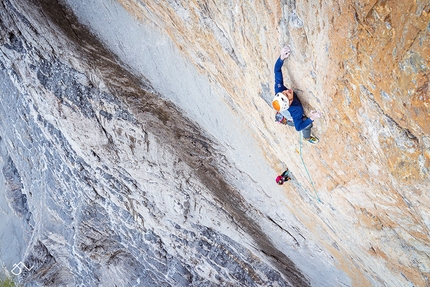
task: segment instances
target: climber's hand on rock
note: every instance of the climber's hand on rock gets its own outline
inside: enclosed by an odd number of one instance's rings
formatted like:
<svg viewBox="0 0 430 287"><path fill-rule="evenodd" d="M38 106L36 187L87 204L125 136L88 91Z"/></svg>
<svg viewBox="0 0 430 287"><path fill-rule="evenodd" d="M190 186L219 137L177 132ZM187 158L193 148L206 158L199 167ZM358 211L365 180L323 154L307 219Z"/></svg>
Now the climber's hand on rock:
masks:
<svg viewBox="0 0 430 287"><path fill-rule="evenodd" d="M282 60L286 59L289 55L290 55L291 51L289 47L287 46L286 46L282 48L280 54L281 61Z"/></svg>
<svg viewBox="0 0 430 287"><path fill-rule="evenodd" d="M313 121L316 119L321 117L321 116L320 112L313 110L312 112L311 110L310 116L309 118Z"/></svg>

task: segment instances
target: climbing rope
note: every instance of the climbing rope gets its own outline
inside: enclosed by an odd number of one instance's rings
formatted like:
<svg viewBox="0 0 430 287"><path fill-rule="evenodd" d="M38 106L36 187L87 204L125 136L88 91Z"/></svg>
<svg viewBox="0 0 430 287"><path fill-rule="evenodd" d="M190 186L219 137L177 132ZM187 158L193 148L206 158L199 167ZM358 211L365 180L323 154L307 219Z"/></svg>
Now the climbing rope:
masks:
<svg viewBox="0 0 430 287"><path fill-rule="evenodd" d="M310 196L317 200L321 203L322 203L315 188L314 183L309 173L305 163L302 157L302 132L299 133L300 150L299 152L301 160L308 176L310 182L312 186L315 193L316 197L312 196Z"/></svg>

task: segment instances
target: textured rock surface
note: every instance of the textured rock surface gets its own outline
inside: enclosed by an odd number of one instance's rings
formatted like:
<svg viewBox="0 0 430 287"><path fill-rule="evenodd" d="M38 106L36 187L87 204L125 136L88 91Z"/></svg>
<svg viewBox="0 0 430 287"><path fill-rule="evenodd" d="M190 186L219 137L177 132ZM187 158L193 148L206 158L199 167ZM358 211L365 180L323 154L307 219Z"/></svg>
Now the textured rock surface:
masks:
<svg viewBox="0 0 430 287"><path fill-rule="evenodd" d="M30 286L308 286L428 286L430 269L429 249L430 199L428 194L430 160L428 66L429 60L430 6L425 0L411 3L375 1L353 3L281 1L229 2L217 3L193 1L66 1L60 5L46 1L5 0L1 3L0 74L2 80L0 128L0 147L5 199L15 215L23 250L15 253L33 270L23 272L18 279ZM302 145L302 155L322 202L318 202L300 157L297 131L275 124L269 102L272 96L273 65L282 44L288 44L294 52L284 65L285 81L296 91L307 109L322 109L324 116L316 122L314 132L322 141L316 146ZM279 188L272 180L286 164L293 171L294 181ZM14 263L3 260L9 270Z"/></svg>

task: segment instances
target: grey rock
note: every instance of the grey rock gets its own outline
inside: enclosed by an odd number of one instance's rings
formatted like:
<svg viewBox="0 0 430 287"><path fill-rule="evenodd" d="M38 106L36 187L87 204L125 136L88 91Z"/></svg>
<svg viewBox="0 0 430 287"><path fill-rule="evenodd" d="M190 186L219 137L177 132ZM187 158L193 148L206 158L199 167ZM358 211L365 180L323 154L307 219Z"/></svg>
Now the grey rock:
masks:
<svg viewBox="0 0 430 287"><path fill-rule="evenodd" d="M209 136L170 102L163 100L146 79L137 79L79 22L69 10L55 1L41 1L36 4L18 0L6 0L0 4L0 64L5 80L1 93L0 116L2 170L6 183L5 193L11 207L27 226L30 234L25 240L23 262L32 269L21 272L18 280L26 286L311 286L310 280L290 258L274 244L257 219L266 220L223 175L232 176L231 165L215 139ZM225 48L234 60L240 62L226 40Z"/></svg>

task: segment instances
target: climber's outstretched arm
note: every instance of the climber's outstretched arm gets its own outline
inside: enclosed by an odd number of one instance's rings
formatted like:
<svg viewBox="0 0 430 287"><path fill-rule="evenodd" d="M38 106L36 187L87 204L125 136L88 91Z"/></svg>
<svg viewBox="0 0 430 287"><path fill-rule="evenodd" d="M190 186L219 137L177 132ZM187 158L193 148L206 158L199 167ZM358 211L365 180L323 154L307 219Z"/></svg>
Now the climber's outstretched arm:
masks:
<svg viewBox="0 0 430 287"><path fill-rule="evenodd" d="M276 94L282 91L288 89L284 86L283 81L282 66L284 61L279 57L275 64L274 70L275 78L275 88L274 86L275 94Z"/></svg>
<svg viewBox="0 0 430 287"><path fill-rule="evenodd" d="M282 66L284 62L284 61L290 54L290 50L288 46L286 46L281 49L280 56L277 60L274 67L275 81L275 94L283 91L287 89L284 85L283 82Z"/></svg>

